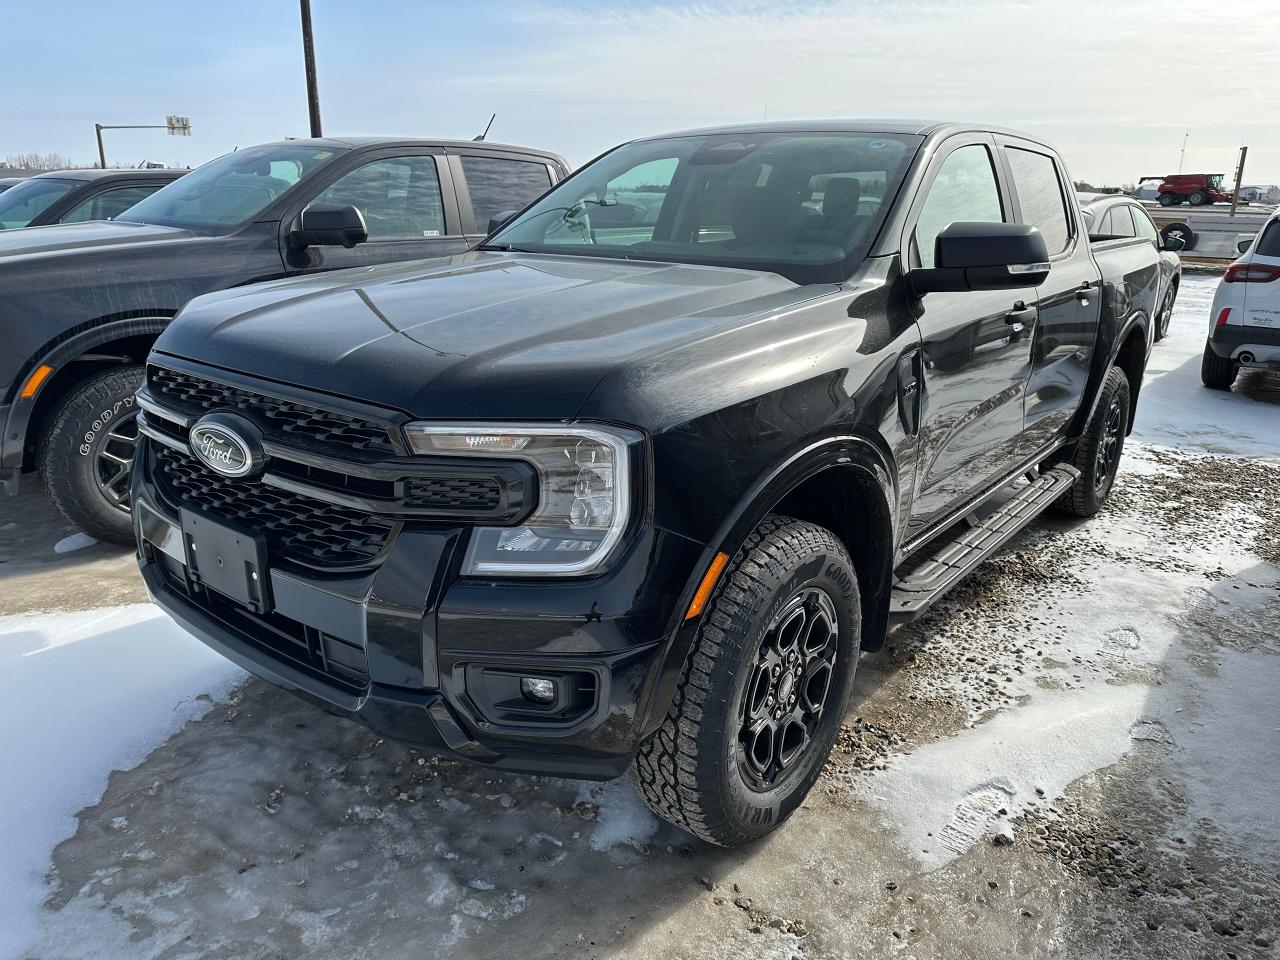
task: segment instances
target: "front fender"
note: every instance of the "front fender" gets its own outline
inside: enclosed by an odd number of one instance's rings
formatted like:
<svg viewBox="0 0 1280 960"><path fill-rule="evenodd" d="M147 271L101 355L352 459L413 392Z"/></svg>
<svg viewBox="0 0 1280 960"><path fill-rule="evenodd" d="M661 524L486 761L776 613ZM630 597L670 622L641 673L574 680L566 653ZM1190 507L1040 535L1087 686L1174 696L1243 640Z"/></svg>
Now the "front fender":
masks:
<svg viewBox="0 0 1280 960"><path fill-rule="evenodd" d="M701 580L718 553L734 556L753 529L791 492L810 479L835 468L855 471L864 495L870 490L874 499L871 512L883 519L890 543L896 548L899 538L896 508L899 498L898 474L886 444L880 438L857 433L845 433L810 440L765 471L741 494L724 515L711 539L707 542L692 577L675 605L668 646L645 708L641 735L650 736L660 725L670 705L682 669L698 629L701 618L684 619L685 614ZM874 578L884 595L869 606L864 602L864 636L881 637L887 627L888 598L895 548L880 551L880 566Z"/></svg>
<svg viewBox="0 0 1280 960"><path fill-rule="evenodd" d="M43 346L21 369L10 387L3 433L0 437L0 468L7 476L5 486L8 493L16 493L16 484L11 477L22 468L27 435L48 388L67 364L105 344L130 337L158 335L173 318L151 312L140 315L88 321L66 331ZM22 397L22 388L32 373L44 365L53 369L30 397Z"/></svg>

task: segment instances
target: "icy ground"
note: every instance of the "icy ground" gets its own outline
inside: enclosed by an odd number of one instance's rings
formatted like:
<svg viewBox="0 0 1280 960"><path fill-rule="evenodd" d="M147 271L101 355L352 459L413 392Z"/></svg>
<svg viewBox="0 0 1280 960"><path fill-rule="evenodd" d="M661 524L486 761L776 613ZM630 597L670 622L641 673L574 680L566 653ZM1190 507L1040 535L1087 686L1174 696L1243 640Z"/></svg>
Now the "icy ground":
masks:
<svg viewBox="0 0 1280 960"><path fill-rule="evenodd" d="M320 713L254 680L231 689L236 672L142 606L91 609L139 595L125 557L99 545L54 553L66 530L34 518L36 499L0 517L0 531L20 516L24 550L0 554L0 615L1 728L0 955L39 958L445 957L776 958L1274 958L1280 930L1280 638L1280 377L1252 374L1223 395L1199 386L1199 362L1215 277L1185 279L1171 337L1156 347L1119 485L1106 511L1087 523L1045 517L918 623L895 632L884 654L862 657L854 704L833 757L805 807L777 834L746 851L724 852L693 842L650 817L625 780L601 786L501 774L425 757Z"/></svg>

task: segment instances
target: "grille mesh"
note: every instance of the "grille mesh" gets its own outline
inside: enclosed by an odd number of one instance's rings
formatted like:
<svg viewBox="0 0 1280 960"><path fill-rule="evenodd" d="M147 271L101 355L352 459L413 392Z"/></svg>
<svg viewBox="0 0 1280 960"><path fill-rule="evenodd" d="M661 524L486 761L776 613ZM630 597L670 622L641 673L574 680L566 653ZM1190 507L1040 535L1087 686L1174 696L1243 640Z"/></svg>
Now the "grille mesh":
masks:
<svg viewBox="0 0 1280 960"><path fill-rule="evenodd" d="M157 400L188 413L196 414L216 409L231 409L256 415L285 437L298 436L355 450L386 454L395 454L386 425L245 390L163 367L151 366L148 372L148 386Z"/></svg>
<svg viewBox="0 0 1280 960"><path fill-rule="evenodd" d="M225 478L213 473L193 458L166 447L155 452L157 464L156 478L173 501L189 507L208 510L210 514L248 527L266 538L270 554L318 566L354 565L372 561L381 553L396 521L273 488L258 480Z"/></svg>
<svg viewBox="0 0 1280 960"><path fill-rule="evenodd" d="M497 480L490 477L442 477L410 478L406 485L406 500L415 506L449 510L473 510L480 511L497 509L501 502L501 489Z"/></svg>

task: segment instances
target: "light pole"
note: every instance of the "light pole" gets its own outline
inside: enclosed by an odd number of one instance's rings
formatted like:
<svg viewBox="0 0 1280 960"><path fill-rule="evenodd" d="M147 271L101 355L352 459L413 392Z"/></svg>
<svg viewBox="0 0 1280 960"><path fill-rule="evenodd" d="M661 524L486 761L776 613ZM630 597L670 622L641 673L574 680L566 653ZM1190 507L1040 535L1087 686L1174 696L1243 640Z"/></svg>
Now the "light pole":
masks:
<svg viewBox="0 0 1280 960"><path fill-rule="evenodd" d="M106 169L105 153L102 135L102 131L106 129L166 129L169 135L190 136L191 132L189 117L168 115L164 124L154 125L124 125L95 123L95 129L100 165L102 169Z"/></svg>
<svg viewBox="0 0 1280 960"><path fill-rule="evenodd" d="M310 0L300 0L300 6L304 52L304 64L306 77L310 125L310 134L314 139L322 136L321 121L316 74Z"/></svg>

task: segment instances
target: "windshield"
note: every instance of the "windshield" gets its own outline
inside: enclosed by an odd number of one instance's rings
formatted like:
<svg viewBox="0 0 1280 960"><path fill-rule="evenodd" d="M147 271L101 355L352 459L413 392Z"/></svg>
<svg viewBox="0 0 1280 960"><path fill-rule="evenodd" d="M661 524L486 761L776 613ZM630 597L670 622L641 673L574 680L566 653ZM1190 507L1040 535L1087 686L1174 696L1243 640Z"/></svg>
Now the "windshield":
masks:
<svg viewBox="0 0 1280 960"><path fill-rule="evenodd" d="M335 150L301 145L275 144L243 149L209 162L157 191L120 214L116 219L189 228L222 228L235 226L255 218L294 185L337 155Z"/></svg>
<svg viewBox="0 0 1280 960"><path fill-rule="evenodd" d="M42 177L23 181L0 194L0 228L4 229L25 227L37 216L77 185L76 181Z"/></svg>
<svg viewBox="0 0 1280 960"><path fill-rule="evenodd" d="M483 248L723 265L776 272L798 283L841 281L849 276L853 263L866 255L921 137L842 133L760 133L687 137L638 142L622 146L579 171L492 237Z"/></svg>

